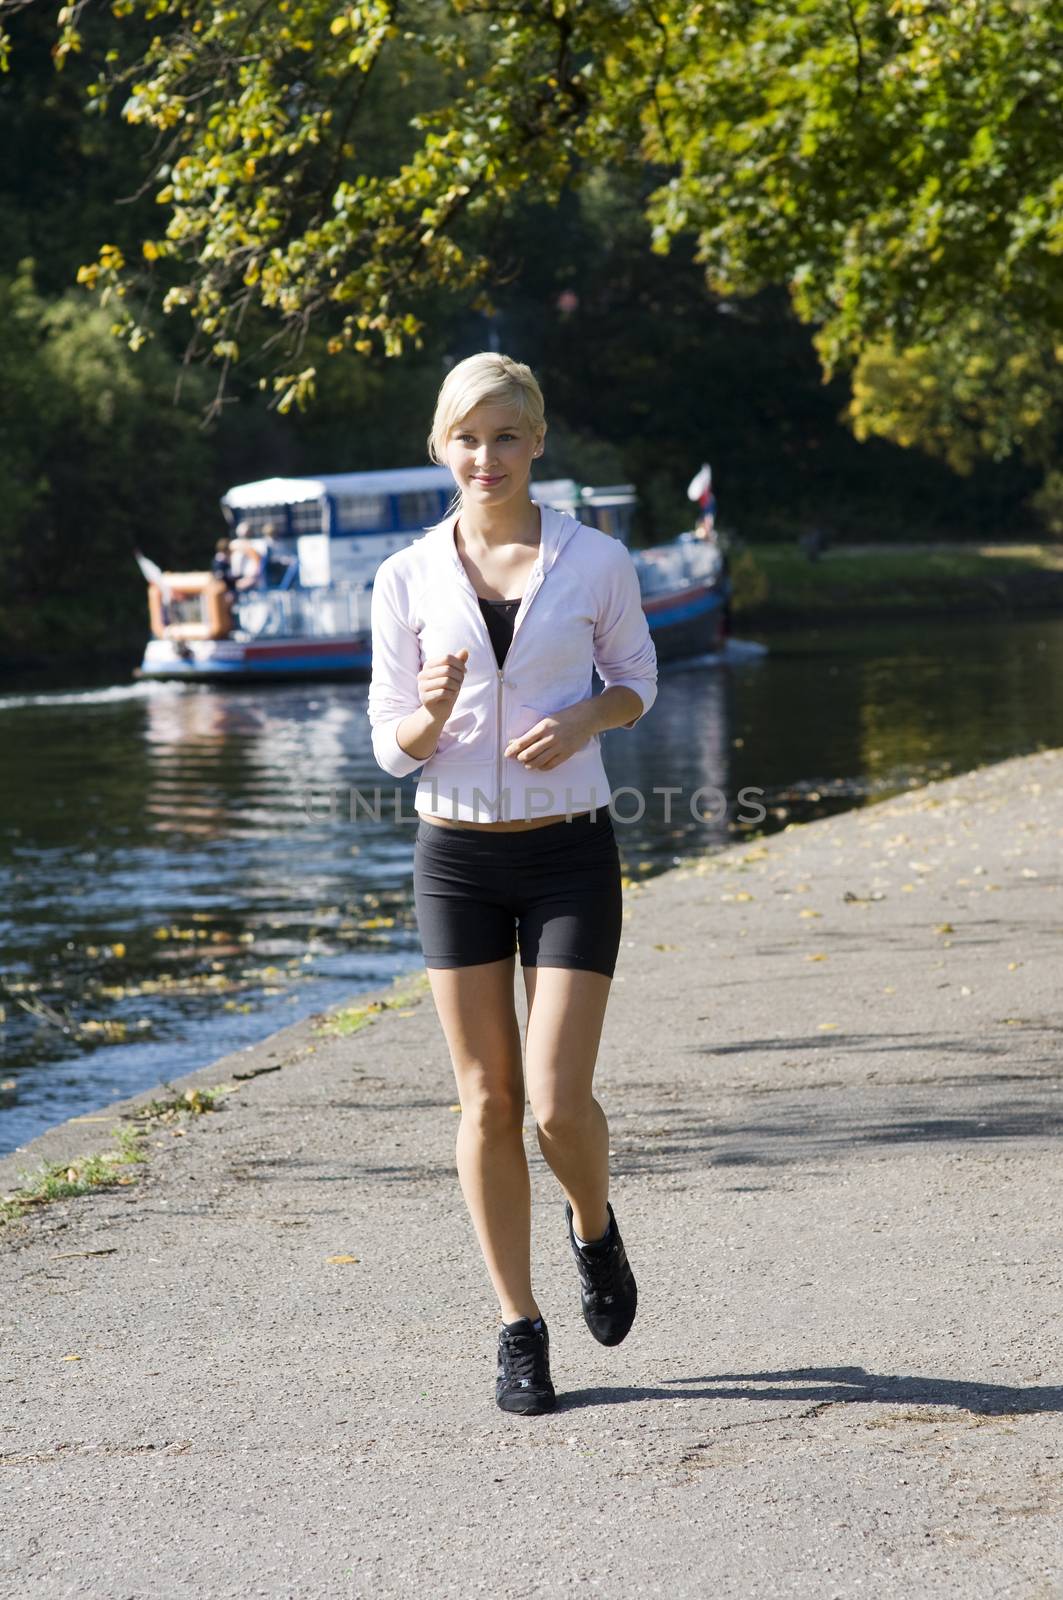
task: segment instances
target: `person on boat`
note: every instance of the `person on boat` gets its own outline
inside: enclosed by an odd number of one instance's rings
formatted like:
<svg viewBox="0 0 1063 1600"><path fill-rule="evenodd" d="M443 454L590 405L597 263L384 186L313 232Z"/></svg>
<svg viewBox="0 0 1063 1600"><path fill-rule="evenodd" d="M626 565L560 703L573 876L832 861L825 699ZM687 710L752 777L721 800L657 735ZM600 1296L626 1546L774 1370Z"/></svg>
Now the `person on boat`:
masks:
<svg viewBox="0 0 1063 1600"><path fill-rule="evenodd" d="M656 698L657 664L633 560L621 541L529 498L530 464L544 454L544 398L530 367L498 352L481 352L454 365L439 390L429 443L430 458L449 467L457 484L457 510L376 568L371 600L372 674L367 705L377 762L398 778L423 765L412 865L415 913L432 995L451 1060L461 1108L456 1151L460 1184L499 1305L495 1401L506 1413L539 1414L555 1407L547 1325L531 1284L529 1173L523 1140L525 1094L530 1101L540 1149L565 1194L565 1226L578 1271L583 1318L595 1339L608 1346L622 1342L636 1317L637 1291L609 1194L609 1133L605 1112L591 1091L597 1051L622 931L621 861L608 805L611 793L598 747L603 730L635 726ZM528 1014L523 1061L512 985L519 950ZM487 785L493 810L513 815L474 821ZM607 687L593 697L593 666Z"/></svg>
<svg viewBox="0 0 1063 1600"><path fill-rule="evenodd" d="M232 627L236 579L233 573L230 554L231 542L228 537L224 536L217 540L211 567L212 578L223 609L223 616L227 621L226 636Z"/></svg>
<svg viewBox="0 0 1063 1600"><path fill-rule="evenodd" d="M227 591L232 592L236 585L236 580L232 570L230 555L231 540L223 536L217 540L211 569L213 576L223 583Z"/></svg>
<svg viewBox="0 0 1063 1600"><path fill-rule="evenodd" d="M264 577L266 544L264 540L252 538L251 524L246 520L238 523L229 547L229 557L237 591L242 591L259 586L260 580Z"/></svg>
<svg viewBox="0 0 1063 1600"><path fill-rule="evenodd" d="M696 521L694 529L694 538L714 543L718 542L715 523L715 501L705 509Z"/></svg>
<svg viewBox="0 0 1063 1600"><path fill-rule="evenodd" d="M280 534L273 522L267 522L262 529L262 542L265 584L269 587L287 587L286 581L290 568L296 565L297 559L294 555L282 551L279 545Z"/></svg>

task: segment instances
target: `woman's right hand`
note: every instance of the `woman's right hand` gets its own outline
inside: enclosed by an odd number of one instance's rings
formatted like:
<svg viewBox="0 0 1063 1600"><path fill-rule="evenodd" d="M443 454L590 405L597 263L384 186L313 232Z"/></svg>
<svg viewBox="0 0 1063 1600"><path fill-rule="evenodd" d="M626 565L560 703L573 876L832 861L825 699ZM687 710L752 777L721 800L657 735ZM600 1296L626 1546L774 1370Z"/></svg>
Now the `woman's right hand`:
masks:
<svg viewBox="0 0 1063 1600"><path fill-rule="evenodd" d="M424 664L417 676L418 693L422 704L441 728L450 716L465 675L469 652L467 648L463 647L459 651L434 658Z"/></svg>

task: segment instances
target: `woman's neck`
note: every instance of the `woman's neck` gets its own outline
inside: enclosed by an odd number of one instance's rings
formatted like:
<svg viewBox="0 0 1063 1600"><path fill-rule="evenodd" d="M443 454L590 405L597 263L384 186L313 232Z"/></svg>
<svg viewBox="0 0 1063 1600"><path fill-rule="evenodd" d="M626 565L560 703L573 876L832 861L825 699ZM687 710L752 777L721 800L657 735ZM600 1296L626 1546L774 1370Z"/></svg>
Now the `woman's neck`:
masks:
<svg viewBox="0 0 1063 1600"><path fill-rule="evenodd" d="M525 545L532 549L541 542L541 510L537 504L530 500L497 507L478 507L462 506L455 524L455 538L471 541L474 546L483 549L516 545Z"/></svg>

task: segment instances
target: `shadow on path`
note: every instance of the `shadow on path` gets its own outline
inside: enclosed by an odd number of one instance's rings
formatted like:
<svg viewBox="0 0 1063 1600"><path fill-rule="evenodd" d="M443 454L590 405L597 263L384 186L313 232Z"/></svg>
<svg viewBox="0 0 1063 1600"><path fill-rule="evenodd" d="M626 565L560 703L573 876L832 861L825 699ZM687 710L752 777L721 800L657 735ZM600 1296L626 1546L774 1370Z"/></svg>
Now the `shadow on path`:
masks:
<svg viewBox="0 0 1063 1600"><path fill-rule="evenodd" d="M599 1387L570 1391L558 1396L558 1409L571 1409L657 1399L745 1399L753 1401L806 1401L814 1407L845 1403L955 1407L983 1417L1063 1412L1063 1386L1018 1387L911 1376L873 1374L859 1367L824 1367L742 1374L719 1374L662 1380L670 1387Z"/></svg>
<svg viewBox="0 0 1063 1600"><path fill-rule="evenodd" d="M614 1174L702 1171L712 1167L778 1168L824 1157L857 1156L891 1146L930 1144L982 1144L1002 1141L1059 1140L1063 1133L1058 1062L1050 1072L987 1074L865 1081L857 1084L836 1080L786 1086L743 1085L736 1093L761 1101L752 1117L723 1108L713 1117L713 1089L705 1088L697 1104L647 1104L611 1122ZM941 1100L948 1089L959 1099L966 1088L965 1102L944 1110Z"/></svg>

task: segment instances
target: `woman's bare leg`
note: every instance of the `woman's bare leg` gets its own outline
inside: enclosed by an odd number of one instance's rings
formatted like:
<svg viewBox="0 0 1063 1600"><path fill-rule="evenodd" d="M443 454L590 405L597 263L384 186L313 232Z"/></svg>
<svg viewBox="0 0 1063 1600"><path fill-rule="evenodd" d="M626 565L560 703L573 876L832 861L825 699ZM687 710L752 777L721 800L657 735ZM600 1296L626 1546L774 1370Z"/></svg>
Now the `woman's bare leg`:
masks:
<svg viewBox="0 0 1063 1600"><path fill-rule="evenodd" d="M523 1137L525 1095L519 1026L514 1003L514 955L499 961L451 969L427 968L431 989L452 1061L462 1112L455 1146L459 1179L505 1323L540 1314L530 1283L530 1182Z"/></svg>
<svg viewBox="0 0 1063 1600"><path fill-rule="evenodd" d="M609 1132L604 1111L592 1094L592 1081L612 979L604 973L546 966L522 968L529 1002L525 1046L525 1067L528 1095L536 1122L539 1147L572 1204L574 1230L585 1240L599 1239L608 1228Z"/></svg>

